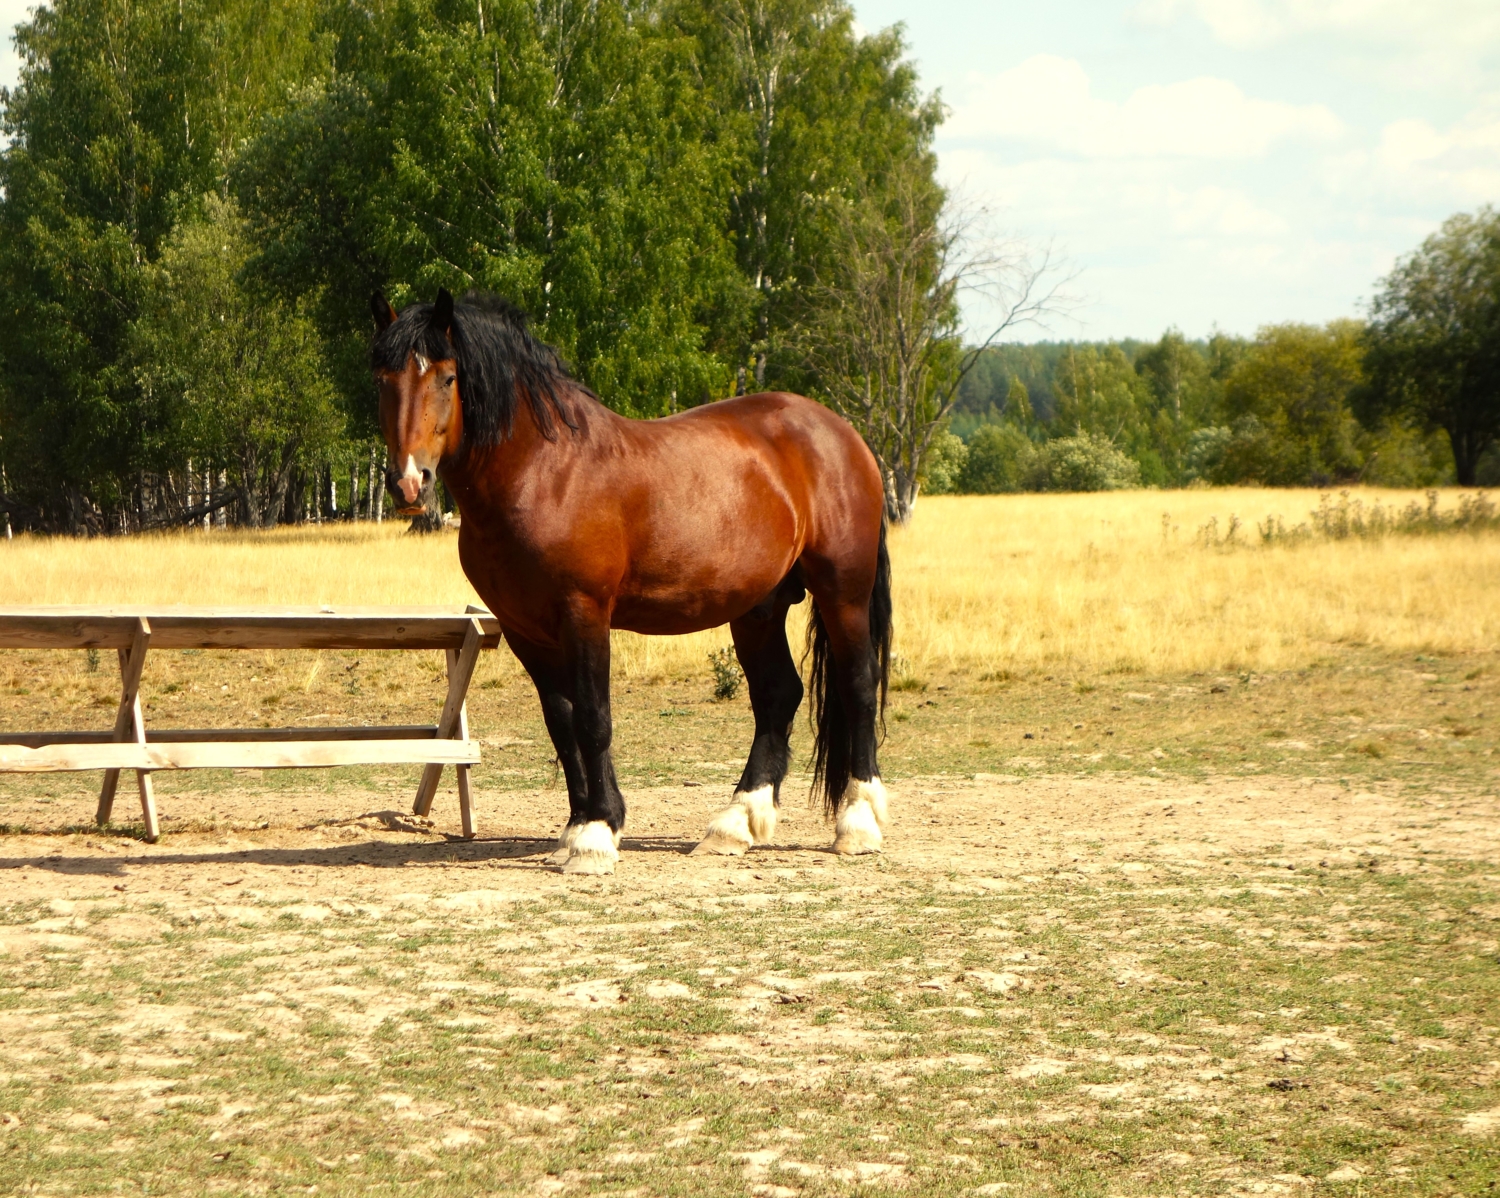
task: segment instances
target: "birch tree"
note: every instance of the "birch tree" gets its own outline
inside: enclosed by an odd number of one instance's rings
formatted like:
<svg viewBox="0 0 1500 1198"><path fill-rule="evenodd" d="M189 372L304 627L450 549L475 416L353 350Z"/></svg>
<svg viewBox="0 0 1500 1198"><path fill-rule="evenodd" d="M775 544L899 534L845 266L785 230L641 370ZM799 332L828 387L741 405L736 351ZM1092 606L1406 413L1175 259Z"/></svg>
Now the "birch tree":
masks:
<svg viewBox="0 0 1500 1198"><path fill-rule="evenodd" d="M823 397L857 428L876 457L884 476L887 517L897 524L908 522L918 495L924 464L956 403L961 382L986 350L1011 329L1041 321L1061 308L1065 298L1050 253L1031 254L1021 245L988 243L978 238L979 222L957 212L920 161L895 174L883 190L830 206L828 217L839 252L829 255L830 265L806 293L806 313L797 336ZM983 336L965 345L959 301L970 294L994 314Z"/></svg>

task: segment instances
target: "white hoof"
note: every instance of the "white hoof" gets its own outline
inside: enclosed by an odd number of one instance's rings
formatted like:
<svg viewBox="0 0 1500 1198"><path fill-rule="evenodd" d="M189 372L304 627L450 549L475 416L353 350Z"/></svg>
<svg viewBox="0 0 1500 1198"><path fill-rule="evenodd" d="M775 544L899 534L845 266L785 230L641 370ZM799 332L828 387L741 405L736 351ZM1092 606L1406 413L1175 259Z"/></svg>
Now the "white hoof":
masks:
<svg viewBox="0 0 1500 1198"><path fill-rule="evenodd" d="M866 782L851 780L841 802L835 828L834 851L841 855L858 855L882 852L882 829L888 817L886 793L878 777Z"/></svg>
<svg viewBox="0 0 1500 1198"><path fill-rule="evenodd" d="M593 821L579 826L573 838L568 855L562 866L562 872L566 874L597 875L614 874L618 858L617 837L605 821Z"/></svg>
<svg viewBox="0 0 1500 1198"><path fill-rule="evenodd" d="M736 791L730 805L712 819L702 841L692 851L694 855L742 855L754 844L769 844L774 836L777 815L772 787L768 785L749 792Z"/></svg>
<svg viewBox="0 0 1500 1198"><path fill-rule="evenodd" d="M713 818L702 840L692 851L692 855L743 855L753 844L747 809L737 801Z"/></svg>
<svg viewBox="0 0 1500 1198"><path fill-rule="evenodd" d="M571 855L573 843L584 825L567 824L560 836L554 851L545 858L545 863L549 865L563 866Z"/></svg>

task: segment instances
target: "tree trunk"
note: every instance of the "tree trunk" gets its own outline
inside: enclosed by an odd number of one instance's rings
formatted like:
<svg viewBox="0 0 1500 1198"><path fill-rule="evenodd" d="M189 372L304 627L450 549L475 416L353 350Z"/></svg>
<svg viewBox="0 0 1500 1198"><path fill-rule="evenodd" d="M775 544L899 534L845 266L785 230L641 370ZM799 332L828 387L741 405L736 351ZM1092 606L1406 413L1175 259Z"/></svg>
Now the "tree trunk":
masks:
<svg viewBox="0 0 1500 1198"><path fill-rule="evenodd" d="M269 491L264 520L265 525L273 527L282 520L300 443L296 440L283 447L279 464L270 482Z"/></svg>
<svg viewBox="0 0 1500 1198"><path fill-rule="evenodd" d="M377 523L383 523L383 513L386 494L386 488L384 484L384 473L388 451L382 450L380 460L381 464L379 476L379 484L375 492L375 511L374 518Z"/></svg>
<svg viewBox="0 0 1500 1198"><path fill-rule="evenodd" d="M1457 485L1462 486L1476 486L1477 465L1488 445L1480 443L1481 439L1468 430L1448 428L1455 464Z"/></svg>
<svg viewBox="0 0 1500 1198"><path fill-rule="evenodd" d="M918 495L919 485L914 478L908 478L903 471L882 471L885 476L885 512L887 520L894 525L903 526L910 521Z"/></svg>
<svg viewBox="0 0 1500 1198"><path fill-rule="evenodd" d="M246 445L240 449L240 468L239 487L241 514L243 520L252 528L259 528L261 523L261 511L256 492L256 488L259 477L259 466L258 455L254 447Z"/></svg>
<svg viewBox="0 0 1500 1198"><path fill-rule="evenodd" d="M443 527L443 519L437 496L436 486L432 486L425 493L423 512L411 518L408 531L412 533L429 533L441 531Z"/></svg>

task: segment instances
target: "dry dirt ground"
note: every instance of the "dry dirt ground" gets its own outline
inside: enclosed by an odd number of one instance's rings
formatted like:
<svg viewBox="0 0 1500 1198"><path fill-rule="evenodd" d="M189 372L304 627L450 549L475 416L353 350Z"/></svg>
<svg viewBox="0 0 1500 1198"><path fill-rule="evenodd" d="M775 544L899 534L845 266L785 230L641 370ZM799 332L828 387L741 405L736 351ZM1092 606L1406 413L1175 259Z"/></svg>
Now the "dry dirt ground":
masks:
<svg viewBox="0 0 1500 1198"><path fill-rule="evenodd" d="M636 789L616 877L569 879L543 865L564 806L557 789L480 792L480 840L459 841L451 786L440 792L429 827L407 815L410 787L365 784L215 796L217 829L170 833L158 844L68 829L92 812L87 789L0 841L0 1193L743 1194L774 1198L891 1189L916 1194L1492 1193L1500 1176L1500 813L1494 792L1391 781L1368 787L1292 777L1177 778L1101 774L906 778L895 787L885 855L844 861L829 854L830 832L791 785L777 844L736 860L686 856L726 792L721 783Z"/></svg>

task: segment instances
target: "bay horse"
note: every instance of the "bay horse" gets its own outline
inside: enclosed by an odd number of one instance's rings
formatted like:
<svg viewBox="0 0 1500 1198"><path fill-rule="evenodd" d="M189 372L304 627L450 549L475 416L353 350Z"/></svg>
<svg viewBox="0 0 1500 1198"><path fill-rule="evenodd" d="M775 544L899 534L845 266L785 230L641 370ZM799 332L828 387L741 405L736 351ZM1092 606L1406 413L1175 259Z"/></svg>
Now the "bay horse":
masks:
<svg viewBox="0 0 1500 1198"><path fill-rule="evenodd" d="M669 636L729 625L754 712L754 742L729 806L713 818L695 853L740 854L774 836L793 720L805 692L784 629L788 609L811 593L810 647L815 787L835 825L834 852L853 855L880 851L888 804L877 765L877 725L885 705L892 630L892 608L881 473L871 452L851 426L818 402L782 392L716 401L657 420L630 420L610 410L531 332L521 311L497 297L471 294L458 304L442 289L433 303L411 303L399 315L381 294L372 295L372 365L379 393L379 423L391 458L385 481L402 515L420 512L440 476L462 515L458 546L463 569L537 688L546 725L567 783L570 815L549 862L569 873L613 873L626 812L611 758L610 629Z"/></svg>

